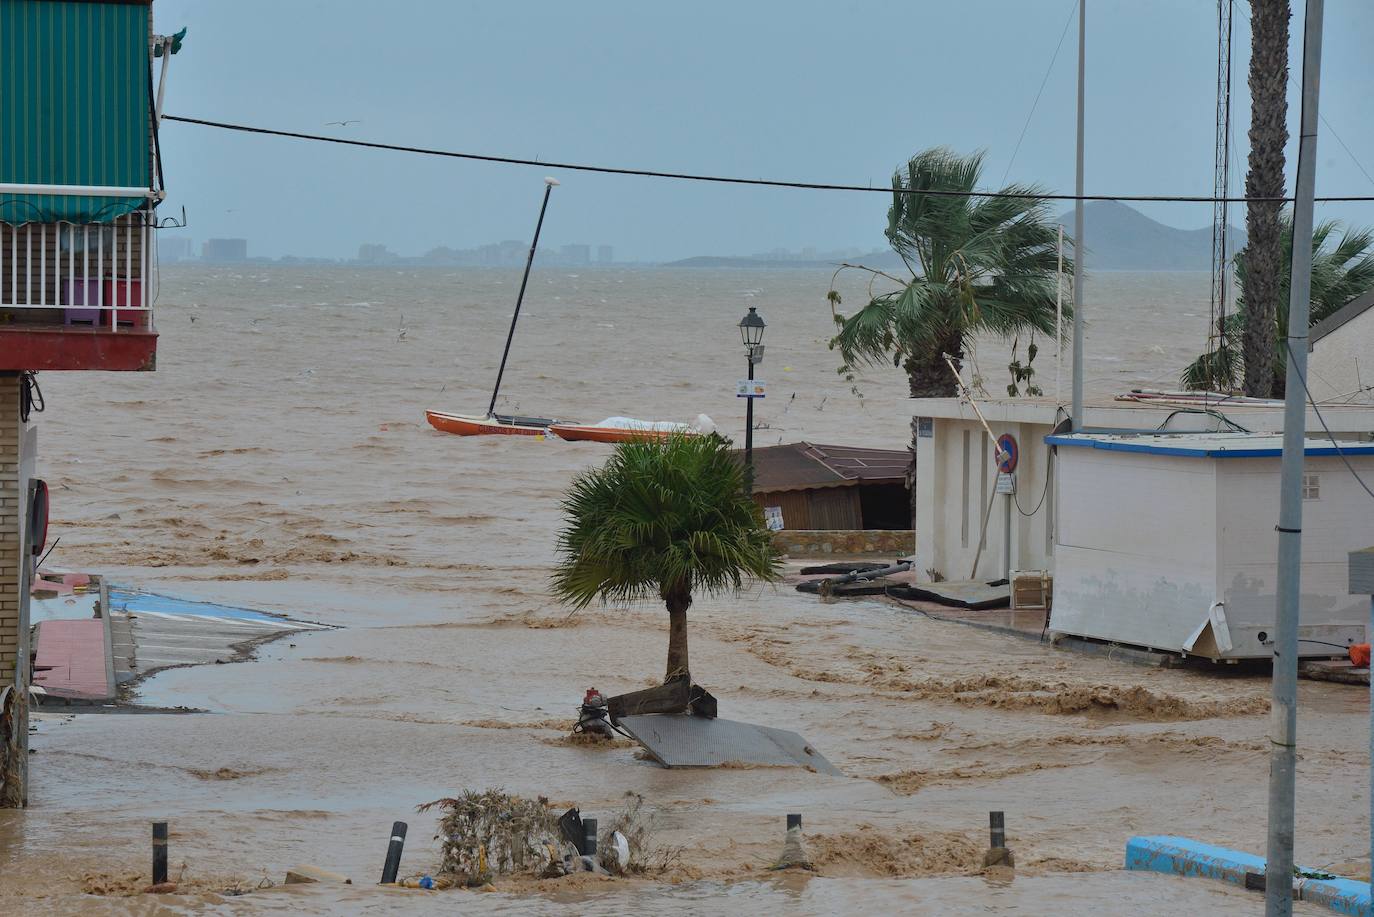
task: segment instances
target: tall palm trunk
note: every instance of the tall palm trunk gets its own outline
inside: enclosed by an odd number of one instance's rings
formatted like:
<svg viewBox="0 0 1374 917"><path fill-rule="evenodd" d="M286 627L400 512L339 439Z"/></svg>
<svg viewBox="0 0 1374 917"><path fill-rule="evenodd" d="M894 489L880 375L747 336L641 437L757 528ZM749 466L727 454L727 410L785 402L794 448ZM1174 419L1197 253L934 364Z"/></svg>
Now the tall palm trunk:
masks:
<svg viewBox="0 0 1374 917"><path fill-rule="evenodd" d="M964 353L962 335L954 334L939 342L940 346L932 349L930 353L909 357L902 366L908 375L910 398L955 397L959 395L959 386L943 357L946 353L952 357L956 370L961 370Z"/></svg>
<svg viewBox="0 0 1374 917"><path fill-rule="evenodd" d="M1284 148L1288 135L1286 128L1290 0L1251 0L1252 47L1248 81L1252 101L1249 164L1246 182L1246 197L1281 198L1284 194ZM1283 267L1280 221L1281 201L1250 201L1247 206L1247 262L1243 285L1246 319L1243 342L1245 395L1271 398L1275 389L1273 357L1276 345L1276 320Z"/></svg>
<svg viewBox="0 0 1374 917"><path fill-rule="evenodd" d="M959 395L959 387L942 354L949 353L956 369L961 369L964 354L962 336L956 334L941 342L942 346L923 359L908 357L903 366L908 375L910 398L953 397ZM914 531L917 527L917 490L915 482L919 429L918 417L913 417L911 421L910 462L906 474L906 480L910 495L911 526Z"/></svg>
<svg viewBox="0 0 1374 917"><path fill-rule="evenodd" d="M692 603L690 587L686 582L679 582L670 586L663 595L669 616L669 642L665 683L679 676L690 677L687 632L687 611Z"/></svg>

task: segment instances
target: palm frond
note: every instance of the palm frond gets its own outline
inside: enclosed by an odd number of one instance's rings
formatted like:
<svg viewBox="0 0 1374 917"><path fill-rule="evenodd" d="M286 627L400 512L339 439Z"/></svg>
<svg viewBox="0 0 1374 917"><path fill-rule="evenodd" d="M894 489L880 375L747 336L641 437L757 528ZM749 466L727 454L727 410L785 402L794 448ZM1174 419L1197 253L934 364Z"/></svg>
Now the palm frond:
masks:
<svg viewBox="0 0 1374 917"><path fill-rule="evenodd" d="M841 326L832 343L845 357L846 365L892 363L920 366L939 360L947 347L961 351L968 338L986 332L1010 338L1029 330L1054 333L1058 235L1039 187L1010 184L996 197L972 197L981 176L983 153L962 156L940 146L919 153L893 175L894 192L886 233L890 245L918 274L899 291L878 294L851 316L837 319ZM1064 273L1073 271L1072 258L1064 259Z"/></svg>
<svg viewBox="0 0 1374 917"><path fill-rule="evenodd" d="M558 539L558 558L550 582L555 595L577 608L597 600L630 601L663 596L675 585L686 584L690 592L720 593L740 588L747 578L777 579L781 562L757 506L748 495L744 468L723 438L675 436L663 441L636 441L620 445L603 467L585 472L574 480L562 504L566 524Z"/></svg>

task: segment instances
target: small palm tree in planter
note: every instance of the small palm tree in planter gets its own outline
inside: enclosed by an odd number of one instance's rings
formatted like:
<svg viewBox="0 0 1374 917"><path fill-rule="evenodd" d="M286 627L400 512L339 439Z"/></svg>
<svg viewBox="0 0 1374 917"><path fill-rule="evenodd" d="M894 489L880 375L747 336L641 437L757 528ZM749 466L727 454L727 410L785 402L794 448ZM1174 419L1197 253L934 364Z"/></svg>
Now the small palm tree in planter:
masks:
<svg viewBox="0 0 1374 917"><path fill-rule="evenodd" d="M555 596L579 609L595 600L635 601L658 596L665 604L669 619L669 640L665 682L690 675L686 615L695 595L737 592L749 578L771 581L778 578L781 564L760 511L749 495L744 467L726 439L713 436L674 436L660 441L646 440L620 444L605 465L585 472L575 479L563 503L566 525L558 540L559 559L551 579Z"/></svg>

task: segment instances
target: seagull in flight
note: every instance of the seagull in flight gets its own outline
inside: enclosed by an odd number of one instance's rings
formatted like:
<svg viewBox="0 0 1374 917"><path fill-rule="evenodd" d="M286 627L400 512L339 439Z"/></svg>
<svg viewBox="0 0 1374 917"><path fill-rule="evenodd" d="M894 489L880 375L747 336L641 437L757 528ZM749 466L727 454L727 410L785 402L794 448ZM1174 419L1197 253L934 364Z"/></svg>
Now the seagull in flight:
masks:
<svg viewBox="0 0 1374 917"><path fill-rule="evenodd" d="M350 120L345 120L326 122L324 126L337 126L346 127L355 123L361 123L360 119L352 119Z"/></svg>

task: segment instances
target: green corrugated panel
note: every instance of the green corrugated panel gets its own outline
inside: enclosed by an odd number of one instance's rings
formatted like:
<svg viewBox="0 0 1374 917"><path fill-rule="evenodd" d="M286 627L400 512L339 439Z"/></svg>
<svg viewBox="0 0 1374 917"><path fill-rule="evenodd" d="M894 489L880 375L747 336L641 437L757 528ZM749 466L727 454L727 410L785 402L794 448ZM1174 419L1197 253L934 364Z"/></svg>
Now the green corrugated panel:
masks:
<svg viewBox="0 0 1374 917"><path fill-rule="evenodd" d="M71 0L0 0L0 182L148 187L150 125L148 35L150 10L146 4ZM139 207L144 198L13 195L0 197L0 222L42 221L107 222Z"/></svg>

